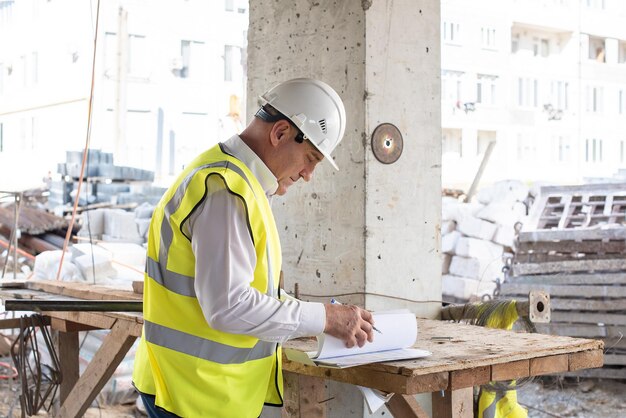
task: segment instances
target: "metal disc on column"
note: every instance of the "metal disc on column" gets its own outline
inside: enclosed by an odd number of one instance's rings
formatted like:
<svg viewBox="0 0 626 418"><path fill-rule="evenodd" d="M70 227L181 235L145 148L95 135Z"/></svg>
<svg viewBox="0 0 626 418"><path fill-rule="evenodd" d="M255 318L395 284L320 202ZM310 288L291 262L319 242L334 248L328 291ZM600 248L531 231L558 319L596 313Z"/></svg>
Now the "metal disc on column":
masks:
<svg viewBox="0 0 626 418"><path fill-rule="evenodd" d="M377 160L385 164L391 164L398 160L403 150L403 139L401 134L397 127L389 123L384 123L377 126L372 135L371 144L373 153Z"/></svg>

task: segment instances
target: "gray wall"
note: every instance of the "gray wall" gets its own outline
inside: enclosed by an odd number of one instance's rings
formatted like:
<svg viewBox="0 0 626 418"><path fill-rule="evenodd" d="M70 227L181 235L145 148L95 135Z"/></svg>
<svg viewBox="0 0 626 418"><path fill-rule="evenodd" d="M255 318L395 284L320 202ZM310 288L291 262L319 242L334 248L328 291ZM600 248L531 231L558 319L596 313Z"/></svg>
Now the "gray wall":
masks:
<svg viewBox="0 0 626 418"><path fill-rule="evenodd" d="M423 317L437 317L441 304L440 222L441 200L441 176L439 2L420 0L353 1L305 0L284 1L252 0L250 4L250 20L248 52L248 115L253 115L258 106L257 96L275 83L294 77L308 76L322 79L334 87L344 100L348 121L345 139L335 152L339 173L326 163L321 163L310 183L293 186L286 197L274 199L274 211L281 236L286 289L292 293L297 282L302 299L326 302L332 296L376 310L407 307ZM383 165L371 153L370 139L375 127L384 122L394 123L404 136L404 153L395 164ZM344 385L332 384L330 389L345 398L342 402L328 401L329 417L366 416L358 393Z"/></svg>

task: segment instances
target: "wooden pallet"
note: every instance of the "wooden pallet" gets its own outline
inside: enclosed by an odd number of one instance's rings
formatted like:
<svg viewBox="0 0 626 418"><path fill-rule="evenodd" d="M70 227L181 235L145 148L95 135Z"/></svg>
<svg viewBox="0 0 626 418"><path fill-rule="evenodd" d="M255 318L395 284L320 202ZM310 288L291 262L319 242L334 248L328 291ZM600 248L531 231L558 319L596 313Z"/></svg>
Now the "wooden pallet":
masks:
<svg viewBox="0 0 626 418"><path fill-rule="evenodd" d="M528 220L524 224L518 236L519 242L536 242L556 240L572 241L593 240L626 240L626 184L601 184L577 186L550 186L541 188L539 198L535 201Z"/></svg>

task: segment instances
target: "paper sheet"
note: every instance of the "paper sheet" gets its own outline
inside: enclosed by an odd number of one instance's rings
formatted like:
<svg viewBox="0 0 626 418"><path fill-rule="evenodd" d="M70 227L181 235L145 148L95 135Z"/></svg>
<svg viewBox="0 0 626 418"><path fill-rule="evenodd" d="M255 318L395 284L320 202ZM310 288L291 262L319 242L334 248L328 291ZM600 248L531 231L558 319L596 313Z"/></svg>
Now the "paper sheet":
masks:
<svg viewBox="0 0 626 418"><path fill-rule="evenodd" d="M330 335L324 334L318 338L318 353L309 353L310 358L318 364L333 367L350 367L363 364L423 357L431 355L428 351L410 348L414 344L417 337L417 327L415 315L407 310L396 310L373 313L375 325L382 333L374 332L374 341L361 347L346 348L343 341Z"/></svg>

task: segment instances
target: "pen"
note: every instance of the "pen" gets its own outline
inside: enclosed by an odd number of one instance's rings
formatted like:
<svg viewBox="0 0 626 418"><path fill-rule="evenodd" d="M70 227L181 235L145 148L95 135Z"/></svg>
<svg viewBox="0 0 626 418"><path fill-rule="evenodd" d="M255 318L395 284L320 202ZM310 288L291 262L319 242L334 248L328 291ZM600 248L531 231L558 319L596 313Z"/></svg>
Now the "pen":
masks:
<svg viewBox="0 0 626 418"><path fill-rule="evenodd" d="M331 298L331 304L336 304L341 305L341 303L337 300L335 298ZM382 333L379 329L374 326L372 326L373 330L374 330L380 334L382 334Z"/></svg>

